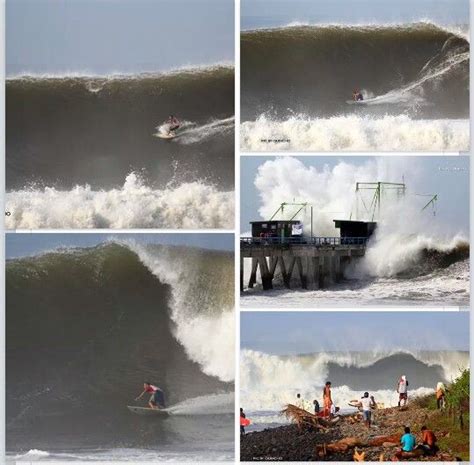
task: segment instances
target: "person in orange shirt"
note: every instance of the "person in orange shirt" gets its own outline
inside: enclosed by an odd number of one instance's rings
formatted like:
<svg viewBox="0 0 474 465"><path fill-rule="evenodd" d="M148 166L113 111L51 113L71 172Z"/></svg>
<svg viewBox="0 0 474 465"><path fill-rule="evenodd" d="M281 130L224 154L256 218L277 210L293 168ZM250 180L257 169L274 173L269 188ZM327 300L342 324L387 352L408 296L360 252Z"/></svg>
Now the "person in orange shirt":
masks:
<svg viewBox="0 0 474 465"><path fill-rule="evenodd" d="M445 401L446 389L443 383L441 382L437 382L436 392L437 408L439 409L444 408L445 404Z"/></svg>
<svg viewBox="0 0 474 465"><path fill-rule="evenodd" d="M323 390L323 403L324 407L323 408L324 416L330 416L331 407L332 403L331 392L331 382L327 381Z"/></svg>
<svg viewBox="0 0 474 465"><path fill-rule="evenodd" d="M422 426L421 431L423 444L418 447L424 450L423 451L425 456L434 456L439 449L436 443L437 439L434 433L425 426Z"/></svg>

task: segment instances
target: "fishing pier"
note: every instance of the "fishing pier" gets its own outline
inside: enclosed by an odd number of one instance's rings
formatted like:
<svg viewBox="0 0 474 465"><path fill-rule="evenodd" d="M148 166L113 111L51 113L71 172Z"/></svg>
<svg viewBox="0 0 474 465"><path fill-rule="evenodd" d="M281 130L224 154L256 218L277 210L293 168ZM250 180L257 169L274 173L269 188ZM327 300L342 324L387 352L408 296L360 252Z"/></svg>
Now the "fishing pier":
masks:
<svg viewBox="0 0 474 465"><path fill-rule="evenodd" d="M391 201L400 202L406 195L406 183L380 182L357 182L355 190L355 218L370 218L364 221L352 219L352 211L348 220L333 219L335 231L339 230L339 236L321 237L313 234L313 207L307 203L282 203L268 221L251 221L251 237L243 237L240 241L240 288L242 292L247 288L252 288L259 282L264 290L272 290L276 281L287 288L294 287L305 289L322 289L338 282L343 278L344 272L353 261L364 256L370 239L377 227L376 217L380 218L382 200L389 197ZM436 202L438 198L436 194L415 194L416 196L429 197L429 201L420 209L424 211L431 207L435 216ZM310 231L303 234L303 221L295 219L305 210L305 219ZM277 219L284 216L284 212L290 210L290 219ZM364 193L371 195L368 200L363 198Z"/></svg>
<svg viewBox="0 0 474 465"><path fill-rule="evenodd" d="M246 259L251 259L250 271L249 288L253 288L257 281L258 274L264 290L273 289L273 281L278 271L283 283L286 288L297 287L304 289L322 289L341 280L344 270L353 260L364 256L368 239L364 237L314 237L297 240L290 237L283 240L279 238L242 238L240 249L240 282L241 292L246 287L244 282Z"/></svg>

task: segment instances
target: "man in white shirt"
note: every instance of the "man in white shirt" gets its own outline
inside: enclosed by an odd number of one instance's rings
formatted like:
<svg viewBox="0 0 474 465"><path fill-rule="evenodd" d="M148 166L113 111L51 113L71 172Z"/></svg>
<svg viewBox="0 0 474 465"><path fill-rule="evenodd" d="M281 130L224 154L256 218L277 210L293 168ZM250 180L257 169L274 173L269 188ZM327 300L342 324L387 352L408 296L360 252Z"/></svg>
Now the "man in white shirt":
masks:
<svg viewBox="0 0 474 465"><path fill-rule="evenodd" d="M398 404L399 407L405 406L407 402L408 392L408 386L409 384L405 375L402 375L400 379L397 386L397 391L399 395L399 399Z"/></svg>
<svg viewBox="0 0 474 465"><path fill-rule="evenodd" d="M371 424L371 409L375 406L375 402L369 397L369 393L365 391L364 395L359 402L358 406L362 408L363 417L365 425L369 428L370 428Z"/></svg>

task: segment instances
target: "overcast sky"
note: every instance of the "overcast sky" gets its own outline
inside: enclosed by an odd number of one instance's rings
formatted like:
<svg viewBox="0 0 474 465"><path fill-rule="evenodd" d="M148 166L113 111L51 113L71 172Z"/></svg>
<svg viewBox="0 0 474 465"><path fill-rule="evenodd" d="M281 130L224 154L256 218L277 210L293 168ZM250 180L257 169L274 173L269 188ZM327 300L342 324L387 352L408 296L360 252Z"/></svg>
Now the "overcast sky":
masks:
<svg viewBox="0 0 474 465"><path fill-rule="evenodd" d="M286 25L292 22L359 24L357 23L397 23L418 21L422 19L445 25L462 24L469 24L469 0L327 0L242 0L242 14L241 25L242 29L250 29L262 27L272 27Z"/></svg>
<svg viewBox="0 0 474 465"><path fill-rule="evenodd" d="M6 62L7 76L26 73L41 74L88 73L92 74L135 73L142 71L163 71L191 65L205 65L223 62L232 63L234 58L234 4L232 0L6 0Z"/></svg>
<svg viewBox="0 0 474 465"><path fill-rule="evenodd" d="M241 348L254 350L275 355L287 355L326 351L355 351L403 349L412 350L469 350L469 312L431 312L427 311L407 312L301 312L294 311L290 312L241 312Z"/></svg>
<svg viewBox="0 0 474 465"><path fill-rule="evenodd" d="M116 238L124 240L130 239L148 244L161 244L184 245L208 249L221 250L234 250L234 238L232 234L181 233L177 234L168 233L160 234L103 234L81 233L63 234L59 233L37 234L6 233L6 258L14 258L35 255L39 253L53 250L60 247L91 247L111 239Z"/></svg>
<svg viewBox="0 0 474 465"><path fill-rule="evenodd" d="M413 156L402 157L390 155L385 157L379 157L389 166L393 166L393 178L387 179L358 179L365 182L372 181L401 182L403 174L409 192L421 194L429 193L438 194L438 198L435 221L446 230L456 233L461 232L467 235L469 231L469 157ZM241 234L250 231L249 221L262 220L258 212L261 202L258 191L254 183L258 168L268 160L275 160L275 157L244 157L241 160ZM343 162L358 166L372 162L376 157L342 156L295 157L308 167L314 167L320 172L326 164L331 169L338 163ZM280 202L288 202L293 200L282 192ZM298 199L302 201L309 199Z"/></svg>

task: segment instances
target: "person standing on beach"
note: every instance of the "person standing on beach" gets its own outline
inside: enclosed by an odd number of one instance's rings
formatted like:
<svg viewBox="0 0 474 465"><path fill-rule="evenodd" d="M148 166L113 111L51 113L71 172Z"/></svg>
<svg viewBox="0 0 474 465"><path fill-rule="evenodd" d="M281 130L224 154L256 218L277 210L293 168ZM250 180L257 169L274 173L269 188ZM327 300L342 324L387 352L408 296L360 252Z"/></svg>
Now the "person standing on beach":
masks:
<svg viewBox="0 0 474 465"><path fill-rule="evenodd" d="M445 400L446 390L444 383L438 381L436 389L436 394L437 408L439 409L444 408L445 404Z"/></svg>
<svg viewBox="0 0 474 465"><path fill-rule="evenodd" d="M398 382L397 388L397 392L399 395L398 407L406 406L408 395L408 386L409 384L405 375L402 375L399 381Z"/></svg>
<svg viewBox="0 0 474 465"><path fill-rule="evenodd" d="M245 431L244 422L241 420L244 419L245 421L246 417L246 416L243 410L243 408L240 408L240 435L243 436L245 435Z"/></svg>
<svg viewBox="0 0 474 465"><path fill-rule="evenodd" d="M330 412L332 403L331 390L331 382L327 381L323 390L323 406L324 404L323 412L325 417L326 417L330 416Z"/></svg>
<svg viewBox="0 0 474 465"><path fill-rule="evenodd" d="M318 415L320 411L320 407L319 402L315 399L314 401L313 399L314 410L314 414L317 415Z"/></svg>
<svg viewBox="0 0 474 465"><path fill-rule="evenodd" d="M362 408L363 418L364 422L368 429L371 425L371 413L372 408L375 408L375 403L373 399L373 396L369 398L369 393L365 391L364 395L359 402L358 406Z"/></svg>

